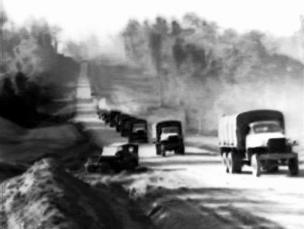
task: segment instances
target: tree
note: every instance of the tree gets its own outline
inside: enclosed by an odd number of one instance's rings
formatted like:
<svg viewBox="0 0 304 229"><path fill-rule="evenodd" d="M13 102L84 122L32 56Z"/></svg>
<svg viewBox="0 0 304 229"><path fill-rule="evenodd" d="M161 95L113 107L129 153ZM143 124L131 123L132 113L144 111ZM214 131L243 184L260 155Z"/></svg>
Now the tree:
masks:
<svg viewBox="0 0 304 229"><path fill-rule="evenodd" d="M1 55L0 72L1 73L5 73L7 67L5 62L6 62L5 52L4 35L4 26L6 23L8 19L7 20L7 16L2 4L0 6L0 39Z"/></svg>
<svg viewBox="0 0 304 229"><path fill-rule="evenodd" d="M42 20L31 20L29 23L29 30L32 37L35 38L39 46L44 47L42 48L47 49L50 51L56 52L58 43L57 37L61 30L59 27L55 26L50 26L46 21Z"/></svg>
<svg viewBox="0 0 304 229"><path fill-rule="evenodd" d="M179 69L181 65L185 60L187 56L186 49L185 51L184 45L184 41L182 39L178 38L177 38L172 48L173 55L177 68Z"/></svg>
<svg viewBox="0 0 304 229"><path fill-rule="evenodd" d="M140 23L136 20L132 19L134 20L129 20L128 24L127 25L122 34L122 35L124 39L125 49L127 56L136 61L140 55L138 52L138 42L140 34L140 27L141 27Z"/></svg>
<svg viewBox="0 0 304 229"><path fill-rule="evenodd" d="M179 23L175 20L174 21L173 20L171 24L172 32L171 30L171 35L176 36L176 37L180 35L182 31L182 29Z"/></svg>
<svg viewBox="0 0 304 229"><path fill-rule="evenodd" d="M163 44L165 40L167 37L169 29L168 28L167 22L164 18L160 17L157 17L155 22L149 35L149 46L152 60L154 64L156 70L159 75L161 70L162 56L162 52Z"/></svg>

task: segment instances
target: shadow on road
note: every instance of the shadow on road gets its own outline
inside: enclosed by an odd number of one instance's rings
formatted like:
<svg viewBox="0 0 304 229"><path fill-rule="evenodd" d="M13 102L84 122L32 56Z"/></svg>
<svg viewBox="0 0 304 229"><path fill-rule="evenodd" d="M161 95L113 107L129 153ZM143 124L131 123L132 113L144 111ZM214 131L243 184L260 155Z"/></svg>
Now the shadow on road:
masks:
<svg viewBox="0 0 304 229"><path fill-rule="evenodd" d="M211 152L205 151L207 152L186 152L185 155L188 156L211 156L218 157L218 155Z"/></svg>
<svg viewBox="0 0 304 229"><path fill-rule="evenodd" d="M191 160L186 158L182 160L170 160L154 161L144 162L145 166L161 167L170 166L180 166L185 165L183 166L192 165L207 165L220 164L222 163L218 160L214 160L208 159L210 160L202 159Z"/></svg>
<svg viewBox="0 0 304 229"><path fill-rule="evenodd" d="M171 169L173 168L169 169L171 168L166 168L164 169L154 169L154 171L170 172L175 171L184 171L187 169L183 168L177 168Z"/></svg>
<svg viewBox="0 0 304 229"><path fill-rule="evenodd" d="M156 202L155 206L158 206L158 209L153 209L151 214L155 219L159 216L158 212L165 211L170 212L171 217L181 221L189 219L183 215L191 214L191 221L188 225L196 225L200 221L204 222L205 227L198 227L201 228L231 228L235 229L242 228L256 228L260 229L264 228L271 229L283 229L283 227L277 223L263 216L269 209L266 208L264 211L258 210L260 205L267 206L272 206L276 204L270 201L246 198L247 196L254 197L256 193L246 190L219 188L202 188L196 189L180 188L173 190L172 189L158 188L152 195ZM171 222L167 219L169 224ZM185 228L192 228L189 226ZM276 211L275 209L271 210Z"/></svg>

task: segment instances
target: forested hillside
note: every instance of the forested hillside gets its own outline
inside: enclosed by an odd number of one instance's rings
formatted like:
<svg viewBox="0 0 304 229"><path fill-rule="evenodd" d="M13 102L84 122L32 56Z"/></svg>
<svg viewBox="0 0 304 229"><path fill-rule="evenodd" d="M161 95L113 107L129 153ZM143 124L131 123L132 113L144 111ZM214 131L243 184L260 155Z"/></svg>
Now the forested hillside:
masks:
<svg viewBox="0 0 304 229"><path fill-rule="evenodd" d="M125 46L126 53L130 62L155 75L155 80L161 80L162 105L166 107L183 107L186 112L188 128L197 129L204 133L214 133L217 128L217 120L220 115L227 113L239 112L250 109L268 108L282 110L287 115L287 125L291 127L288 132L298 132L302 127L297 124L303 123L302 113L304 109L298 105L303 102L303 73L304 67L300 60L284 54L279 46L280 40L269 36L258 31L251 31L247 33L240 34L231 29L223 29L216 24L200 18L193 14L186 14L182 20L169 20L159 17L152 22L148 21L140 22L136 20L130 20L122 34Z"/></svg>
<svg viewBox="0 0 304 229"><path fill-rule="evenodd" d="M3 11L1 13L1 40L0 44L1 52L0 75L0 115L5 118L9 119L23 126L30 127L37 125L39 120L48 119L48 116L38 114L38 110L39 106L50 103L53 99L65 97L69 92L66 86L75 82L79 72L79 64L69 57L63 55L58 52L58 38L59 28L50 25L46 22L42 20L30 20L22 26L17 26L11 21L7 17Z"/></svg>

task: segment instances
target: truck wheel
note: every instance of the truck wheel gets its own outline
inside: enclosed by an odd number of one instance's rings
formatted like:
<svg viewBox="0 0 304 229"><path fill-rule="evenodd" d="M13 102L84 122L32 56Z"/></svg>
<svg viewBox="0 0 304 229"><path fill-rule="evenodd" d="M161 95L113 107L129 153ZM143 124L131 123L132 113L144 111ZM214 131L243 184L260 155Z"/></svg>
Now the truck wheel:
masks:
<svg viewBox="0 0 304 229"><path fill-rule="evenodd" d="M183 155L185 154L185 146L183 145L180 150L180 154Z"/></svg>
<svg viewBox="0 0 304 229"><path fill-rule="evenodd" d="M251 157L251 164L252 170L252 174L257 177L260 176L261 170L261 164L259 158L257 154L253 154Z"/></svg>
<svg viewBox="0 0 304 229"><path fill-rule="evenodd" d="M288 166L290 174L291 175L293 176L298 175L299 171L298 158L296 157L297 158L293 158L288 161Z"/></svg>
<svg viewBox="0 0 304 229"><path fill-rule="evenodd" d="M228 158L228 153L225 152L223 155L223 161L226 168L226 173L229 173L230 172Z"/></svg>
<svg viewBox="0 0 304 229"><path fill-rule="evenodd" d="M185 153L185 148L183 145L178 147L177 148L175 151L175 154L184 155Z"/></svg>
<svg viewBox="0 0 304 229"><path fill-rule="evenodd" d="M226 161L227 167L226 171L229 173L232 173L232 156L231 152L227 152L226 157Z"/></svg>
<svg viewBox="0 0 304 229"><path fill-rule="evenodd" d="M161 154L164 158L166 155L166 153L165 146L163 145L160 146L161 152Z"/></svg>
<svg viewBox="0 0 304 229"><path fill-rule="evenodd" d="M159 155L161 154L161 150L160 145L156 144L156 154Z"/></svg>
<svg viewBox="0 0 304 229"><path fill-rule="evenodd" d="M241 171L242 165L242 161L240 157L237 153L233 152L228 152L227 154L227 158L228 168L229 172L233 174L236 173L240 173Z"/></svg>
<svg viewBox="0 0 304 229"><path fill-rule="evenodd" d="M222 162L225 167L226 174L227 173L229 173L229 169L227 157L227 153L224 151L219 152L221 153L222 161Z"/></svg>

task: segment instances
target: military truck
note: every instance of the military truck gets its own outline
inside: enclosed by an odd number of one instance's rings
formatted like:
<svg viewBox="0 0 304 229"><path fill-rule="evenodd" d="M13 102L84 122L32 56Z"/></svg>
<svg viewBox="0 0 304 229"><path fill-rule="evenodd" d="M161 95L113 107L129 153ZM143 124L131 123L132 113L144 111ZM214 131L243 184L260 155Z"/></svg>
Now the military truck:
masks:
<svg viewBox="0 0 304 229"><path fill-rule="evenodd" d="M292 143L287 139L285 135L284 118L281 112L274 110L253 110L233 115L220 117L218 132L220 154L223 158L223 161L226 168L226 172L233 173L240 173L242 170L242 166L246 164L251 166L253 175L259 176L262 170L269 172L273 172L278 171L280 165L287 165L291 175L297 175L299 170L298 161L298 155L292 151Z"/></svg>
<svg viewBox="0 0 304 229"><path fill-rule="evenodd" d="M129 136L129 143L148 143L148 124L146 120L142 119L135 119L131 124L131 126Z"/></svg>
<svg viewBox="0 0 304 229"><path fill-rule="evenodd" d="M139 164L138 145L132 144L124 144L120 146L119 146L114 156L107 156L102 154L102 151L101 153L97 155L93 155L90 157L88 159L84 166L85 166L85 170L89 173L101 172L102 173L114 172L116 173L120 172L124 170L135 170L138 166Z"/></svg>
<svg viewBox="0 0 304 229"><path fill-rule="evenodd" d="M155 138L156 154L159 155L166 156L166 152L169 151L174 151L175 154L179 154L181 155L185 154L185 148L183 138L182 124L180 121L174 120L169 120L167 121L163 121L156 124L156 140Z"/></svg>

